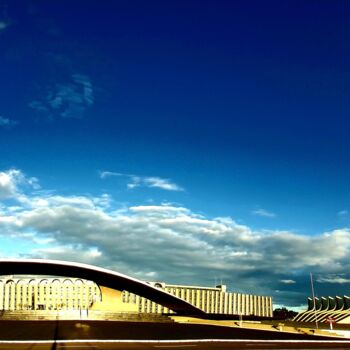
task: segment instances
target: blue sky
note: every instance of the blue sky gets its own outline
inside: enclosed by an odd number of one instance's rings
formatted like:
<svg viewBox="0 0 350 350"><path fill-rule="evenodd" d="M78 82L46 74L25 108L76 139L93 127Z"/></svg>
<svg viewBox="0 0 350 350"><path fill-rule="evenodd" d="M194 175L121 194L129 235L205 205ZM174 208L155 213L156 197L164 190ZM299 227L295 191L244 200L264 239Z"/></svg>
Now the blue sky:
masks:
<svg viewBox="0 0 350 350"><path fill-rule="evenodd" d="M0 8L0 64L1 88L0 125L0 257L19 256L78 260L115 269L143 279L161 279L172 283L211 284L222 279L233 290L273 295L276 305L301 307L310 293L308 282L309 271L316 275L318 294L347 294L349 286L348 263L350 243L349 126L349 4L343 1L113 1L76 1L5 1Z"/></svg>

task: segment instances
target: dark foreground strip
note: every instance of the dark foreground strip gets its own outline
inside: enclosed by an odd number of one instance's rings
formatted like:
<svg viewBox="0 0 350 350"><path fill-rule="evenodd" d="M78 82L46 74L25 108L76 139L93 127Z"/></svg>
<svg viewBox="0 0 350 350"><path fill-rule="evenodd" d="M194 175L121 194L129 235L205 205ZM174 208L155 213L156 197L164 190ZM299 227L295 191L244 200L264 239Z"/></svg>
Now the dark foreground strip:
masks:
<svg viewBox="0 0 350 350"><path fill-rule="evenodd" d="M264 343L268 344L281 343L287 344L291 343L296 344L315 344L319 343L326 344L335 344L350 345L350 340L275 340L241 339L197 339L175 340L123 340L107 339L103 340L99 339L76 339L74 340L6 340L0 340L0 344L56 344L64 344L95 343L100 344L107 343L105 344L114 343L123 343L127 344L131 343L140 344L166 344L209 343L213 342L222 343Z"/></svg>

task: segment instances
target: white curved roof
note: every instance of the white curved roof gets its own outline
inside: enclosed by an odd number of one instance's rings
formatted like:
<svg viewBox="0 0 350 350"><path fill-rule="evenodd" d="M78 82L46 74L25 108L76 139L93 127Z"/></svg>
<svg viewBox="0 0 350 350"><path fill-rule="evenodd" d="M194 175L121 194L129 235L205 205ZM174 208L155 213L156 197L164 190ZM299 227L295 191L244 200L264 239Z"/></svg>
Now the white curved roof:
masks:
<svg viewBox="0 0 350 350"><path fill-rule="evenodd" d="M56 260L38 259L0 259L0 275L22 274L45 275L72 277L78 277L93 281L99 285L108 287L119 290L126 290L146 298L170 309L179 314L189 314L196 315L205 314L202 310L183 300L171 294L152 286L147 283L123 274L110 270L82 263Z"/></svg>

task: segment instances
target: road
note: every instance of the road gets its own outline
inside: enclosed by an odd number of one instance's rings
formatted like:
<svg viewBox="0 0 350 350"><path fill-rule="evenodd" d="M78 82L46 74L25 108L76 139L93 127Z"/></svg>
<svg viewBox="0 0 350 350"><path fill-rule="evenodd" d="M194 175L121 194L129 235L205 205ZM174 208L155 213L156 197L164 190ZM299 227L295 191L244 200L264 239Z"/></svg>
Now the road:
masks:
<svg viewBox="0 0 350 350"><path fill-rule="evenodd" d="M314 335L261 330L208 325L204 324L156 323L138 322L86 321L9 321L1 320L0 325L0 350L87 350L91 349L98 350L110 350L114 349L129 350L149 349L158 350L188 349L201 350L224 350L233 349L257 350L261 349L268 350L311 349L315 350L326 349L350 349L350 340Z"/></svg>
<svg viewBox="0 0 350 350"><path fill-rule="evenodd" d="M0 341L0 350L64 350L75 350L87 350L91 349L98 350L104 350L121 349L126 350L151 349L155 350L158 349L173 350L177 349L182 350L192 349L197 350L207 350L255 349L265 349L263 350L276 349L280 350L289 349L308 349L312 350L327 349L350 349L350 341L336 341L322 340L314 341L296 340L292 341L256 340L236 340L222 340L170 341L148 341L150 342L134 341L130 342L126 340L122 341L105 341L101 340L95 341L89 341L73 340L67 341L63 340L55 342L51 341L33 341L21 342L17 341L11 342Z"/></svg>

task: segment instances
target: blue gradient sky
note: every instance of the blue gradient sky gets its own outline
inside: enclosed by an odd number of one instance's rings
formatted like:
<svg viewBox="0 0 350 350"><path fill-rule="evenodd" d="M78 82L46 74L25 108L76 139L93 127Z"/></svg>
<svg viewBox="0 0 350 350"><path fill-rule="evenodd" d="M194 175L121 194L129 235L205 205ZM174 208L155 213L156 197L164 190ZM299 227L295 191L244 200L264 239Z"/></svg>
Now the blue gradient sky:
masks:
<svg viewBox="0 0 350 350"><path fill-rule="evenodd" d="M229 218L257 234L273 235L288 231L312 241L340 229L348 239L350 220L349 104L350 4L345 1L143 1L11 1L3 2L0 8L0 63L1 89L0 120L0 171L7 175L15 169L21 173L9 176L16 189L9 195L0 195L3 218L12 216L10 207L19 206L18 216L36 212L38 207L27 208L19 196L31 200L50 196L96 198L105 195L113 199L114 210L139 206L186 208L193 214L210 221L218 217ZM296 267L294 271L276 274L274 287L259 287L254 279L259 273L259 263L251 261L251 276L223 274L229 285L273 294L279 304L300 305L308 294L307 275L311 269L322 279L343 276L348 270L341 260L348 256L347 243L340 241L347 248L344 254L329 262L338 268L327 271L327 261ZM0 250L3 256L16 255L32 256L37 243L27 240L7 222ZM133 269L127 257L117 261L100 247L104 260L95 262L137 274L137 265L144 266L145 262L133 257ZM319 284L320 293L347 292L348 282ZM82 232L81 242L69 243L74 251L89 247ZM197 283L208 283L199 271L190 276ZM39 227L28 225L27 230L42 239ZM53 249L61 244L59 235L44 249ZM280 297L278 283L285 280L283 292L287 297ZM156 276L163 279L172 278L165 271ZM41 188L29 182L34 176ZM317 254L321 257L327 253L320 248ZM47 228L45 239L54 233ZM3 181L3 193L10 190ZM213 242L213 252L221 250ZM220 278L220 271L211 273Z"/></svg>

